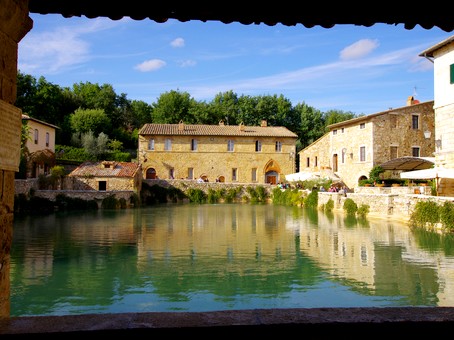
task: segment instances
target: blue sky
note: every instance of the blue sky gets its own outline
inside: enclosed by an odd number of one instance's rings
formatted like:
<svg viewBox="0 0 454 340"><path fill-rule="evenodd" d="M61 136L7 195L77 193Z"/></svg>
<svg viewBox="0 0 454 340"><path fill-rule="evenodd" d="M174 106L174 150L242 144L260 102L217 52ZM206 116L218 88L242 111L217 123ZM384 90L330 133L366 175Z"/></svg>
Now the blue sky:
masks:
<svg viewBox="0 0 454 340"><path fill-rule="evenodd" d="M335 110L350 111L356 114L370 114L406 105L407 98L412 95L421 102L433 100L433 63L418 55L424 50L453 35L438 28L428 30L417 26L409 31L402 25L375 24L371 27L348 25L337 25L332 28L275 25L275 26L196 21L180 22L174 19L162 24L148 19L139 21L127 18L117 21L106 18L65 18L60 15L43 15L31 14L34 24L33 28L19 44L19 71L37 77L44 76L47 81L62 87L72 87L73 83L86 82L112 85L117 94L125 93L128 99L145 101L149 104L155 103L161 94L172 90L186 92L195 100L209 102L220 92L233 91L240 96L281 95L290 100L293 106L303 102L322 111Z"/></svg>

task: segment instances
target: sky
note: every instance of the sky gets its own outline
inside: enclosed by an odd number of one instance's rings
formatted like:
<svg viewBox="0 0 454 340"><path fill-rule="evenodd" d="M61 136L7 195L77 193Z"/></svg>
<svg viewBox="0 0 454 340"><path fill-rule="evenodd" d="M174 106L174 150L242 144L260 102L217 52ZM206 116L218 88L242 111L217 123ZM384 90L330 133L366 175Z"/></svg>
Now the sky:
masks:
<svg viewBox="0 0 454 340"><path fill-rule="evenodd" d="M50 83L70 88L75 84L88 82L101 85L111 84L117 95L125 94L128 100L140 100L150 104L156 103L161 94L171 91L187 92L193 99L209 103L220 93L231 91L240 96L283 96L295 106L303 103L321 111L338 110L366 115L404 106L409 95L422 102L434 100L433 63L418 54L452 35L438 28L426 29L419 26L409 30L402 25L377 24L367 27L342 24L331 28L276 25L275 26L233 23L170 20L163 24L149 19L143 20L75 17L65 18L58 14L29 14L34 22L33 28L19 43L18 69L23 73L31 75L37 79L42 76Z"/></svg>

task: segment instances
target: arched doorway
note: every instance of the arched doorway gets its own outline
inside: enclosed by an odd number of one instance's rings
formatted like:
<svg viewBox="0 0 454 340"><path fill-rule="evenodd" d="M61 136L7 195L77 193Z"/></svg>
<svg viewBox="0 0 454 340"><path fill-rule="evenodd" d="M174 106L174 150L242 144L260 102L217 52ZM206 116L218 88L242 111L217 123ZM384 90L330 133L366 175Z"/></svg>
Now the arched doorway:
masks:
<svg viewBox="0 0 454 340"><path fill-rule="evenodd" d="M280 175L279 177L280 171L281 173L280 167L276 161L272 160L271 160L266 163L264 170L265 176L265 183L268 183L273 185L277 184L280 180Z"/></svg>
<svg viewBox="0 0 454 340"><path fill-rule="evenodd" d="M146 175L146 179L157 179L157 174L155 169L153 168L149 168L148 170L147 168Z"/></svg>

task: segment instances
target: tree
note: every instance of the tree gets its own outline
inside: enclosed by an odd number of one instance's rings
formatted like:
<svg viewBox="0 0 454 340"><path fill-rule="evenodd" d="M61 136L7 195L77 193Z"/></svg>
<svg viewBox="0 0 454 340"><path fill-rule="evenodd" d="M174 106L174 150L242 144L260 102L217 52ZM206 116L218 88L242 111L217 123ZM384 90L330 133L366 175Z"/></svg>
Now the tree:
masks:
<svg viewBox="0 0 454 340"><path fill-rule="evenodd" d="M182 121L186 123L191 123L195 121L191 114L191 109L195 102L195 100L190 97L189 93L176 91L173 90L160 95L157 102L153 105L152 120L155 123L161 123L176 124Z"/></svg>
<svg viewBox="0 0 454 340"><path fill-rule="evenodd" d="M315 141L319 138L324 135L325 124L322 113L314 108L302 102L300 103L294 108L295 114L298 114L300 118L300 123L299 130L295 131L298 136L298 146L299 150L303 149Z"/></svg>
<svg viewBox="0 0 454 340"><path fill-rule="evenodd" d="M102 109L77 109L70 117L70 121L71 127L74 132L79 134L86 133L90 131L96 135L109 129L105 127L110 126L110 120L107 116Z"/></svg>

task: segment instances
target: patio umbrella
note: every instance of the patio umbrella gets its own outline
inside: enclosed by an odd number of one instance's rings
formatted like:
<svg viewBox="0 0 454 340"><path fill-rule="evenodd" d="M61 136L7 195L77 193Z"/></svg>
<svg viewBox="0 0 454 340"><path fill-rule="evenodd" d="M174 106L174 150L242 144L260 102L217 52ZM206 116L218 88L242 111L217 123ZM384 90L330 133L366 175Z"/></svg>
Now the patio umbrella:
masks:
<svg viewBox="0 0 454 340"><path fill-rule="evenodd" d="M322 179L330 180L333 182L337 182L341 181L341 178L335 174L332 170L326 169L328 170L312 171L303 171L296 173L285 175L286 180L289 181L297 181L318 180L324 180Z"/></svg>

